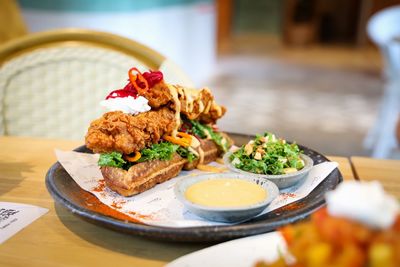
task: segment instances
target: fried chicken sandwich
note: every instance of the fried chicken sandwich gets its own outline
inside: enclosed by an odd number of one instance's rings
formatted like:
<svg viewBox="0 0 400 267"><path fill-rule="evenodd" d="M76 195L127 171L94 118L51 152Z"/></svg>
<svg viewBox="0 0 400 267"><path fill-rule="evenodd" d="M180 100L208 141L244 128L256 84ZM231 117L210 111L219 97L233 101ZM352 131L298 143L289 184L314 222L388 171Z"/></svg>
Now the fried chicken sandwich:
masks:
<svg viewBox="0 0 400 267"><path fill-rule="evenodd" d="M196 168L200 164L206 164L214 160L229 149L232 144L231 140L226 134L219 132L215 126L216 121L223 116L226 111L225 107L217 105L211 92L206 88L199 90L192 89L166 83L160 71L150 71L142 73L137 68L131 68L128 73L129 77L128 84L122 89L112 91L101 104L111 110L91 123L85 139L86 146L94 152L101 154L98 163L107 186L113 190L124 196L131 196L142 192L158 184L178 175L182 169L189 170Z"/></svg>

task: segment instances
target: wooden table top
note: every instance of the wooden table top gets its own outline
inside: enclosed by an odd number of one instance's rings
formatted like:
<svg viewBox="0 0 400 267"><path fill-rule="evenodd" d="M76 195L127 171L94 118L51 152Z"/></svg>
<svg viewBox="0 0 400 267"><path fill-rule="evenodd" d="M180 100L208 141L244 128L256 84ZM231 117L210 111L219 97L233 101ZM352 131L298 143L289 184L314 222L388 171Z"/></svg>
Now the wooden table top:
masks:
<svg viewBox="0 0 400 267"><path fill-rule="evenodd" d="M332 156L328 156L328 158L329 160L337 162L339 165L339 169L345 181L346 180L351 180L355 179L354 173L353 172L352 167L348 158L344 157Z"/></svg>
<svg viewBox="0 0 400 267"><path fill-rule="evenodd" d="M112 265L135 266L161 266L183 255L209 246L209 244L197 244L162 242L149 240L112 231L89 223L73 215L63 207L56 204L45 188L45 176L48 169L56 160L54 153L55 148L70 150L79 146L82 142L29 138L7 137L0 137L0 201L5 201L30 204L48 208L49 212L15 235L0 245L0 266L108 266ZM337 157L328 157L332 160L339 162L341 171L345 179L353 179L352 169L347 158Z"/></svg>
<svg viewBox="0 0 400 267"><path fill-rule="evenodd" d="M391 194L400 199L400 160L391 160L375 159L363 157L351 157L351 161L354 167L356 177L357 177L362 181L369 181L376 180L380 181L387 192Z"/></svg>

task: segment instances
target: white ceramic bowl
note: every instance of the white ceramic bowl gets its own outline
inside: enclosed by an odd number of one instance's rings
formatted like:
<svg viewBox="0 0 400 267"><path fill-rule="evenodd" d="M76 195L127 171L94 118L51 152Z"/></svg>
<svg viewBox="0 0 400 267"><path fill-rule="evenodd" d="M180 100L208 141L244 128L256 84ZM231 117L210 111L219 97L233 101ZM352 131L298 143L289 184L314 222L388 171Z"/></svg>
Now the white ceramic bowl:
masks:
<svg viewBox="0 0 400 267"><path fill-rule="evenodd" d="M279 189L275 184L267 180L257 177L253 177L236 173L216 173L214 174L206 174L202 175L185 177L176 183L175 188L175 193L177 197L185 206L188 210L197 215L208 220L222 222L238 222L247 220L259 214L267 207L269 203L279 195ZM188 200L185 196L186 190L192 185L201 181L215 179L225 179L227 178L234 178L256 183L266 190L267 194L266 198L261 202L252 205L237 207L212 207L196 204Z"/></svg>
<svg viewBox="0 0 400 267"><path fill-rule="evenodd" d="M232 154L232 152L227 152L223 158L225 165L232 171L245 175L253 177L257 177L262 179L266 179L273 182L277 185L279 189L283 189L294 185L307 177L308 174L313 166L313 160L306 155L300 153L300 157L304 160L305 166L301 170L292 173L279 175L270 175L258 174L250 172L245 171L237 168L232 164L229 158Z"/></svg>

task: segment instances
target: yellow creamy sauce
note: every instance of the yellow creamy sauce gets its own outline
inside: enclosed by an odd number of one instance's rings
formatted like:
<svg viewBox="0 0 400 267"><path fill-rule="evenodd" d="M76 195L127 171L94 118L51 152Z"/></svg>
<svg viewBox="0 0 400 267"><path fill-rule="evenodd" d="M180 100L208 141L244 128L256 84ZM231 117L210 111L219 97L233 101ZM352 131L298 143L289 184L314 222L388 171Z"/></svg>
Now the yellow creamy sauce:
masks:
<svg viewBox="0 0 400 267"><path fill-rule="evenodd" d="M188 200L196 204L212 207L237 207L250 205L258 203L264 200L267 196L266 190L254 183L239 179L233 178L225 178L219 179L206 180L193 184L185 191L185 196Z"/></svg>
<svg viewBox="0 0 400 267"><path fill-rule="evenodd" d="M179 99L181 97L186 100L185 102L186 104L184 108L187 112L192 112L194 107L194 102L197 102L199 105L199 112L206 114L209 112L211 107L214 107L217 111L219 117L222 113L221 107L216 105L214 101L208 101L206 108L201 99L199 90L185 88L178 86L168 85L168 88L174 102L175 106L175 117L176 125L172 132L172 136L177 137L178 130L181 124L181 120L180 113L182 109L181 102ZM200 144L195 143L191 144L189 148L192 153L199 157L199 164L202 164L204 160L204 152L200 146ZM211 135L207 138L211 139ZM194 149L197 148L198 152ZM203 90L208 90L207 88ZM192 138L193 141L195 138Z"/></svg>

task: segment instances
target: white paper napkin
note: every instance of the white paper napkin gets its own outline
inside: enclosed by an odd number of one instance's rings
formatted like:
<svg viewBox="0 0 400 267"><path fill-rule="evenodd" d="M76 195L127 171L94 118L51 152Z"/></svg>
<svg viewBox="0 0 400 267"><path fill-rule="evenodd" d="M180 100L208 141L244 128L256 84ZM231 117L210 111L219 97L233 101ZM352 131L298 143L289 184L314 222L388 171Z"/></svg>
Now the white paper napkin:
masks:
<svg viewBox="0 0 400 267"><path fill-rule="evenodd" d="M21 230L43 215L48 212L48 209L35 206L31 205L17 203L5 202L0 202L0 244L2 243Z"/></svg>
<svg viewBox="0 0 400 267"><path fill-rule="evenodd" d="M133 197L124 197L114 192L105 186L101 173L97 165L98 155L82 153L71 151L64 151L56 150L56 155L58 160L79 186L95 195L101 202L133 218L146 224L169 227L186 227L203 226L222 225L226 223L208 221L197 216L185 209L183 205L176 197L173 189L176 182L185 176L190 175L196 175L205 173L198 170L190 171L182 171L179 176L158 185L151 189ZM335 169L339 165L335 162L324 162L313 167L308 176L303 182L283 191L268 207L262 214L263 214L305 197ZM210 165L221 166L214 162Z"/></svg>

